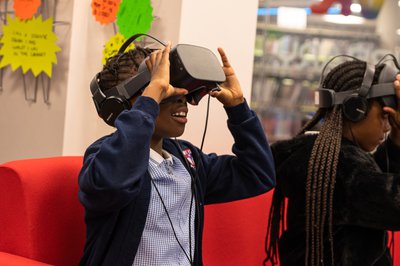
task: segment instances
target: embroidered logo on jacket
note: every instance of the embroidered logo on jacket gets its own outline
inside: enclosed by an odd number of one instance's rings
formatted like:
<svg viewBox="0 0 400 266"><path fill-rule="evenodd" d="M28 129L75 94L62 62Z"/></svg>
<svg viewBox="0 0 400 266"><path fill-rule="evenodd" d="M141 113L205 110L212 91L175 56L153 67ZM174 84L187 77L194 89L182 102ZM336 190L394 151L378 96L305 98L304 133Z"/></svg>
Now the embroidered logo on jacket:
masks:
<svg viewBox="0 0 400 266"><path fill-rule="evenodd" d="M196 165L192 155L192 153L190 149L186 149L182 151L184 156L189 163L191 167L191 168L196 169Z"/></svg>

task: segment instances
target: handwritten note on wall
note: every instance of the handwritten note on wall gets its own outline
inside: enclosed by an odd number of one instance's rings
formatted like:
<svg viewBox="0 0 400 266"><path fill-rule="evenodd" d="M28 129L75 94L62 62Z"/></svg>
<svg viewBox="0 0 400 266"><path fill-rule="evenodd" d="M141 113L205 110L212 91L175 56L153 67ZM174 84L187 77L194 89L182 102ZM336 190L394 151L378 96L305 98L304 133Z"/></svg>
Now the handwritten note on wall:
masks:
<svg viewBox="0 0 400 266"><path fill-rule="evenodd" d="M53 18L42 21L42 17L40 16L31 20L23 21L18 18L13 19L8 16L7 23L3 25L3 35L0 43L4 44L0 49L0 54L2 58L0 62L0 69L10 64L13 71L21 67L24 74L29 70L33 71L34 76L38 76L41 72L45 72L50 78L52 75L52 63L57 64L56 52L60 51L60 49L56 44L57 37L52 31Z"/></svg>

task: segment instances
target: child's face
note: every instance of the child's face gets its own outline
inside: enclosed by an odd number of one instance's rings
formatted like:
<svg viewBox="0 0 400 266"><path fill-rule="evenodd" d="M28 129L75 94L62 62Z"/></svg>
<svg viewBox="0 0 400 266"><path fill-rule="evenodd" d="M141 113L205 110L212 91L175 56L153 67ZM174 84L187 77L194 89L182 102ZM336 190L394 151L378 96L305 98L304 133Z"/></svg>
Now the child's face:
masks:
<svg viewBox="0 0 400 266"><path fill-rule="evenodd" d="M172 102L160 103L160 112L158 117L156 121L155 131L154 132L153 137L160 138L177 137L181 136L184 132L185 126L187 122L187 116L188 110L186 98L184 96Z"/></svg>
<svg viewBox="0 0 400 266"><path fill-rule="evenodd" d="M369 152L373 151L379 144L383 142L385 138L385 134L390 130L390 125L388 119L388 113L384 112L381 104L377 100L373 100L370 106L370 109L367 114L367 117L359 122L351 124L351 130L353 134L355 139L360 147L366 151Z"/></svg>

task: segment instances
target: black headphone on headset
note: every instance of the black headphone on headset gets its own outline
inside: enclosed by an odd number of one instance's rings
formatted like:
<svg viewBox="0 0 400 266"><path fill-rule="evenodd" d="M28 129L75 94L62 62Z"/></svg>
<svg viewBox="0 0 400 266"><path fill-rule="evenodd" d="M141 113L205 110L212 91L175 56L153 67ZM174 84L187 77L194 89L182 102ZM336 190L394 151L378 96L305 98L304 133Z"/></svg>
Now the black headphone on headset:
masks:
<svg viewBox="0 0 400 266"><path fill-rule="evenodd" d="M360 121L366 117L369 107L367 99L367 96L372 84L375 71L375 66L367 64L366 69L364 73L363 81L361 86L358 91L346 96L343 101L342 106L342 110L345 117L351 121L356 122Z"/></svg>
<svg viewBox="0 0 400 266"><path fill-rule="evenodd" d="M315 103L319 108L329 108L335 105L342 105L342 111L344 116L349 120L353 122L358 122L362 120L366 117L369 108L368 99L373 98L381 98L384 106L389 106L393 108L397 108L397 102L395 90L393 83L399 71L399 65L394 55L388 54L381 59L376 66L367 64L362 83L359 89L354 90L338 92L321 86L316 92ZM391 57L396 67L392 67L386 64L383 64L384 66L380 74L377 84L372 85L376 67L381 65L383 60L388 56ZM348 57L356 60L360 60L354 57L346 55L340 55L332 58L324 67L322 72L323 74L328 64L338 57Z"/></svg>
<svg viewBox="0 0 400 266"><path fill-rule="evenodd" d="M140 64L137 74L129 78L117 85L105 91L102 90L99 84L99 79L100 73L96 74L90 84L90 88L95 106L98 114L108 125L113 126L116 118L123 111L131 108L131 102L129 101L131 97L143 89L148 83L151 77L146 65L144 64ZM133 41L142 36L147 36L157 41L163 45L166 45L159 40L147 34L135 34L127 40L125 42L120 48L117 55L121 56L125 51L126 49Z"/></svg>

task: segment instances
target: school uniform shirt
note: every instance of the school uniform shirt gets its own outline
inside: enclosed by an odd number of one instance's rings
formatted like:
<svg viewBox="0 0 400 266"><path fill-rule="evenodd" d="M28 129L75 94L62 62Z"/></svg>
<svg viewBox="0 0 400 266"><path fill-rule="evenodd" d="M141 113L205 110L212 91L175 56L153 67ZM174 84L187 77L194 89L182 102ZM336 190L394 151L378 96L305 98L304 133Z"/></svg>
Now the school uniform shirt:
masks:
<svg viewBox="0 0 400 266"><path fill-rule="evenodd" d="M141 239L134 261L133 266L152 265L160 265L171 266L178 265L185 266L190 266L193 260L194 250L194 227L195 207L194 196L191 187L191 178L190 174L180 160L163 149L162 156L152 149L150 149L150 158L148 170L151 178L151 195L148 213Z"/></svg>
<svg viewBox="0 0 400 266"><path fill-rule="evenodd" d="M85 220L87 228L87 237L80 265L108 265L129 266L133 264L146 222L151 194L151 178L148 171L150 144L160 106L150 97L140 96L130 110L123 111L118 117L115 124L117 129L114 133L98 140L88 147L85 153L83 166L79 175L79 198L85 209ZM162 148L180 160L186 168L194 176L196 197L194 265L202 265L202 255L203 205L207 204L233 201L259 195L271 189L275 184L275 175L272 154L259 119L245 102L235 107L225 108L228 116L228 127L234 139L232 151L235 155L226 155L206 154L189 142L181 140L164 139ZM186 165L185 156L189 163Z"/></svg>

